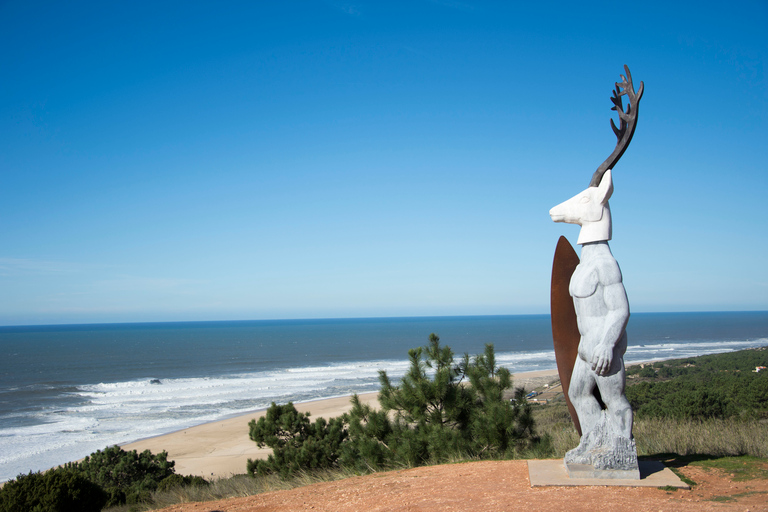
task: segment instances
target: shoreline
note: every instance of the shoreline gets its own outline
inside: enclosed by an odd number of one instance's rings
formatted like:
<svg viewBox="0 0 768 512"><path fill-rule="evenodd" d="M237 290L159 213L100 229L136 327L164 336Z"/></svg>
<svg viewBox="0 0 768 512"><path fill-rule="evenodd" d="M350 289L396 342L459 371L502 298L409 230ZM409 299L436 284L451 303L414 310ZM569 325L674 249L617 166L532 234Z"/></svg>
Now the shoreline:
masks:
<svg viewBox="0 0 768 512"><path fill-rule="evenodd" d="M135 450L140 453L148 449L154 454L167 451L169 460L175 461L175 473L182 475L200 476L210 481L246 473L247 459L266 458L272 452L271 448L259 448L249 437L248 423L253 419L257 420L265 415L267 407L239 413L167 433L118 444L125 451ZM293 403L299 412L310 412L312 421L318 417L330 418L340 416L351 409L351 394L326 398L320 398ZM537 370L513 374L513 389L521 386L529 391L559 379L558 370L554 369ZM363 403L378 409L378 391L357 394ZM667 359L666 358L630 362L626 367ZM0 482L1 487L6 482Z"/></svg>
<svg viewBox="0 0 768 512"><path fill-rule="evenodd" d="M168 454L168 460L175 460L175 469L178 474L200 476L209 480L224 478L246 473L247 459L265 458L272 452L271 448L259 448L249 437L248 423L265 415L267 409L260 409L232 417L205 423L177 431L120 445L126 451L135 450L139 453L148 449L155 454L165 450ZM350 399L351 395L313 400L294 404L299 412L310 412L312 420L319 417L329 418L342 415L351 409ZM528 390L558 379L557 369L517 373L513 375L514 388L523 385ZM378 391L358 395L363 403L378 407Z"/></svg>

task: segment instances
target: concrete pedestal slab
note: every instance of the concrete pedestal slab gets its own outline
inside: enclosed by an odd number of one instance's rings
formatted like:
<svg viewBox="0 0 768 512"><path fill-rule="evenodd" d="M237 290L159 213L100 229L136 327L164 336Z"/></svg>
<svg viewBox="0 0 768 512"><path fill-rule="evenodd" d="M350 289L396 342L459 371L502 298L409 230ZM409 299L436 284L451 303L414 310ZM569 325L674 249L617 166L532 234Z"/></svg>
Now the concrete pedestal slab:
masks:
<svg viewBox="0 0 768 512"><path fill-rule="evenodd" d="M681 481L680 478L658 461L639 461L640 479L571 478L569 476L562 458L551 460L527 460L531 486L614 486L639 487L663 487L667 486L685 489L690 489L690 486Z"/></svg>

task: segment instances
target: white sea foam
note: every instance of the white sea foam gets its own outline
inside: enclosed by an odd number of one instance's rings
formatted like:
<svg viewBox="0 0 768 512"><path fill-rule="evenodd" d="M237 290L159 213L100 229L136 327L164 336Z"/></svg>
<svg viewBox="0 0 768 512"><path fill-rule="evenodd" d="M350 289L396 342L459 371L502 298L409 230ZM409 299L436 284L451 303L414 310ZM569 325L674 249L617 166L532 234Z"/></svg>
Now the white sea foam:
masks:
<svg viewBox="0 0 768 512"><path fill-rule="evenodd" d="M82 457L107 446L159 435L230 416L264 408L272 402L303 401L375 390L377 386L378 369L386 369L393 378L399 378L408 366L405 361L366 361L231 375L217 377L166 379L162 378L120 382L102 383L79 386L73 395L80 399L78 404L38 413L35 425L0 429L0 481L5 481L23 472L41 470Z"/></svg>
<svg viewBox="0 0 768 512"><path fill-rule="evenodd" d="M627 362L662 359L693 357L704 354L711 354L722 353L754 347L765 346L768 342L767 338L761 338L756 340L736 341L693 341L686 343L678 343L680 342L629 346L625 358Z"/></svg>
<svg viewBox="0 0 768 512"><path fill-rule="evenodd" d="M5 481L21 473L46 469L65 462L78 459L107 446L159 435L230 416L267 407L272 402L302 401L378 390L378 371L384 369L395 382L408 370L408 360L375 360L291 368L278 370L198 378L165 378L158 374L159 383L150 379L81 385L70 395L69 405L36 412L35 425L0 428L0 481ZM768 338L750 341L667 343L630 346L624 359L629 362L724 352L768 344ZM496 354L498 364L510 369L512 373L556 368L553 350L526 352L501 352Z"/></svg>

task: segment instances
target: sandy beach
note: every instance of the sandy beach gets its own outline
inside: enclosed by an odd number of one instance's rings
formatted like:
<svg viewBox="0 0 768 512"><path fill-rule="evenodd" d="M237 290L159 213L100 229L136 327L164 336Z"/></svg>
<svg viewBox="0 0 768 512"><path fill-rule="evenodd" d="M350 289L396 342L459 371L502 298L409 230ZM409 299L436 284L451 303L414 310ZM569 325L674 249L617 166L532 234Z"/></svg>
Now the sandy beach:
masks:
<svg viewBox="0 0 768 512"><path fill-rule="evenodd" d="M167 434L123 445L123 449L142 451L148 449L154 453L166 450L170 460L174 460L176 472L183 475L195 475L210 479L225 478L237 474L246 473L247 459L266 458L271 451L269 448L259 449L249 437L248 423L253 419L257 419L265 414L264 409L219 421L204 424ZM311 413L311 418L340 416L351 408L349 397L340 397L295 404L298 411ZM532 389L557 379L557 369L532 372L527 372L514 375L514 386ZM377 392L359 395L362 402L377 406Z"/></svg>

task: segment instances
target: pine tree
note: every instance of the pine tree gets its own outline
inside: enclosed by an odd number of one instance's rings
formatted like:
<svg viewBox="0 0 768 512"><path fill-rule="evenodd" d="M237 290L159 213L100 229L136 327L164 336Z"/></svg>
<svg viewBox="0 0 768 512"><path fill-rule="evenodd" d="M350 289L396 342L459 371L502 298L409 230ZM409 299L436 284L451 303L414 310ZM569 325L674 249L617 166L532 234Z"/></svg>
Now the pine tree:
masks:
<svg viewBox="0 0 768 512"><path fill-rule="evenodd" d="M440 347L438 336L433 333L429 339L429 345L409 351L410 368L397 386L393 385L385 371L380 372L381 389L378 397L382 410L377 413L353 400L353 408L347 419L350 425L350 444L358 447L359 455L368 465L375 466L387 461L408 465L416 465L448 459L452 456L500 457L513 455L515 450L537 440L531 408L524 398L524 392L521 388L515 392L515 405L505 398L512 386L512 379L509 370L497 366L493 344L487 344L484 354L471 358L467 353L460 364L454 364L454 355L449 347ZM395 419L389 422L389 414Z"/></svg>
<svg viewBox="0 0 768 512"><path fill-rule="evenodd" d="M385 371L379 371L381 387L379 398L382 408L387 411L394 411L397 417L409 424L444 426L461 430L465 428L469 420L469 410L471 406L471 395L466 387L461 385L464 375L460 366L455 364L452 350L446 346L441 348L438 336L432 333L429 338L429 345L409 350L410 367L398 386L393 386ZM433 374L430 379L429 373Z"/></svg>
<svg viewBox="0 0 768 512"><path fill-rule="evenodd" d="M250 422L250 437L260 445L272 447L274 453L265 461L248 461L249 474L279 473L284 476L306 469L331 467L339 465L364 470L396 466L410 467L470 456L486 458L514 455L515 449L536 440L530 407L524 399L524 390L516 390L517 405L512 405L505 397L512 386L510 371L497 367L493 345L486 345L485 352L473 358L466 354L460 364L455 364L453 351L448 346L441 346L439 337L432 333L427 346L409 350L410 368L397 385L393 384L385 371L380 371L379 411L363 404L356 395L351 398L352 410L342 417L310 422L308 413L299 413L291 403L281 406L273 403L264 417Z"/></svg>
<svg viewBox="0 0 768 512"><path fill-rule="evenodd" d="M506 392L512 388L512 378L508 369L497 367L493 344L486 344L484 354L478 356L472 361L465 355L463 366L473 389L477 394L471 429L474 450L481 456L501 456L509 453L520 444L536 439L531 407L525 399L523 389L516 389L514 405L505 399Z"/></svg>

